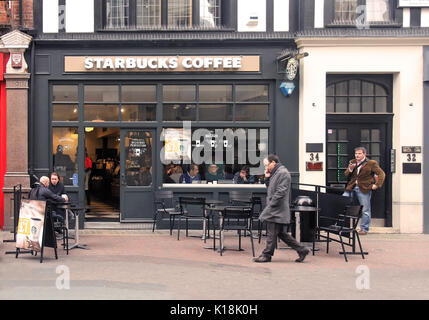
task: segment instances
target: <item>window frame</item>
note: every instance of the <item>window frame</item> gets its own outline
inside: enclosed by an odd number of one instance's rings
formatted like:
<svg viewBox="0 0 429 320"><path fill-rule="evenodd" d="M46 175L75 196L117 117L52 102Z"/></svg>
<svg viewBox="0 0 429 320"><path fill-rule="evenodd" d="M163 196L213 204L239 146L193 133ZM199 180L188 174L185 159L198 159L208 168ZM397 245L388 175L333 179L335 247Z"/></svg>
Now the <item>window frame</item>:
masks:
<svg viewBox="0 0 429 320"><path fill-rule="evenodd" d="M103 32L111 32L128 30L126 31L168 31L187 30L210 31L215 30L232 31L236 29L236 24L237 18L236 16L237 0L220 0L220 10L219 25L212 27L204 27L200 25L200 0L189 0L192 6L191 13L192 17L189 26L185 27L168 26L168 0L159 0L160 6L161 24L158 26L137 26L137 0L129 0L129 25L124 27L112 28L107 28L106 3L104 0L95 0L95 21L96 31Z"/></svg>
<svg viewBox="0 0 429 320"><path fill-rule="evenodd" d="M352 20L348 21L344 21L336 20L335 15L335 4L336 0L325 1L325 7L324 11L325 21L325 27L330 28L357 28L356 22ZM402 10L397 8L397 4L398 0L392 0L388 1L389 7L389 21L368 21L368 24L371 28L376 27L401 27L401 24L399 20L399 15L396 10ZM357 0L357 7L362 5L366 5L366 0Z"/></svg>

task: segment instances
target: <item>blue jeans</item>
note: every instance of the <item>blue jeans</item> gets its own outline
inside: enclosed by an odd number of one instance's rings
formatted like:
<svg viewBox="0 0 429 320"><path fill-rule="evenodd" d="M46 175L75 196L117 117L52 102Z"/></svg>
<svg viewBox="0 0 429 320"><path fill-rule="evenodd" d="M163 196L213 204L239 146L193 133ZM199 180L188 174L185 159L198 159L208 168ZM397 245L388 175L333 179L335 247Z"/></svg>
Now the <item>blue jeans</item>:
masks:
<svg viewBox="0 0 429 320"><path fill-rule="evenodd" d="M347 196L351 197L356 196L359 202L363 207L362 211L362 215L360 229L368 233L371 220L371 201L372 191L369 191L369 192L365 194L361 192L358 186L355 186L352 191L347 191L343 193L343 196Z"/></svg>

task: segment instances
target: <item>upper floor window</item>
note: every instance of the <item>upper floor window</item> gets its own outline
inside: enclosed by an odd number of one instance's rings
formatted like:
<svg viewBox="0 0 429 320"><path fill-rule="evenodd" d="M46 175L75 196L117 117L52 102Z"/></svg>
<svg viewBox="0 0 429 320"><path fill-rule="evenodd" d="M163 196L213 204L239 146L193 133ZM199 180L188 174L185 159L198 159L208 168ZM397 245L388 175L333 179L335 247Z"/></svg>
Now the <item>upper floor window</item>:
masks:
<svg viewBox="0 0 429 320"><path fill-rule="evenodd" d="M385 23L392 21L391 6L388 0L335 0L334 15L334 24L342 24Z"/></svg>
<svg viewBox="0 0 429 320"><path fill-rule="evenodd" d="M103 3L104 17L104 28L109 29L135 28L138 29L167 27L168 28L219 28L222 24L221 9L222 11L222 3L229 0L105 0Z"/></svg>

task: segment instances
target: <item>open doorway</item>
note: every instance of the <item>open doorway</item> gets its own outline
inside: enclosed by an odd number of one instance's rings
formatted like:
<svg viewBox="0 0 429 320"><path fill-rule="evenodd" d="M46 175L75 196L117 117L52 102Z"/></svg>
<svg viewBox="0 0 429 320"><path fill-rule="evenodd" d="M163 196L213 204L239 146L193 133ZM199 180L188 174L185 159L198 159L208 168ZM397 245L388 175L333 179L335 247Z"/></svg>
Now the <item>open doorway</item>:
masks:
<svg viewBox="0 0 429 320"><path fill-rule="evenodd" d="M85 127L85 202L87 209L85 221L90 222L119 222L120 218L120 128L101 128Z"/></svg>

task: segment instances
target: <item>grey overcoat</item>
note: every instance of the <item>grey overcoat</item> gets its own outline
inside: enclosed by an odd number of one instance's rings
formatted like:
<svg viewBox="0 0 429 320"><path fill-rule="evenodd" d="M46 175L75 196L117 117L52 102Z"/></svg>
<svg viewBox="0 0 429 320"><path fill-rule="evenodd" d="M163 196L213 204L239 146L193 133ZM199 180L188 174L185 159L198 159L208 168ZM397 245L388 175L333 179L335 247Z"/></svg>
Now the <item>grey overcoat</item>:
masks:
<svg viewBox="0 0 429 320"><path fill-rule="evenodd" d="M290 224L290 208L289 203L291 187L291 177L289 171L282 164L278 164L269 179L269 183L267 187L267 195L266 206L259 218L262 221L273 222L281 224Z"/></svg>

